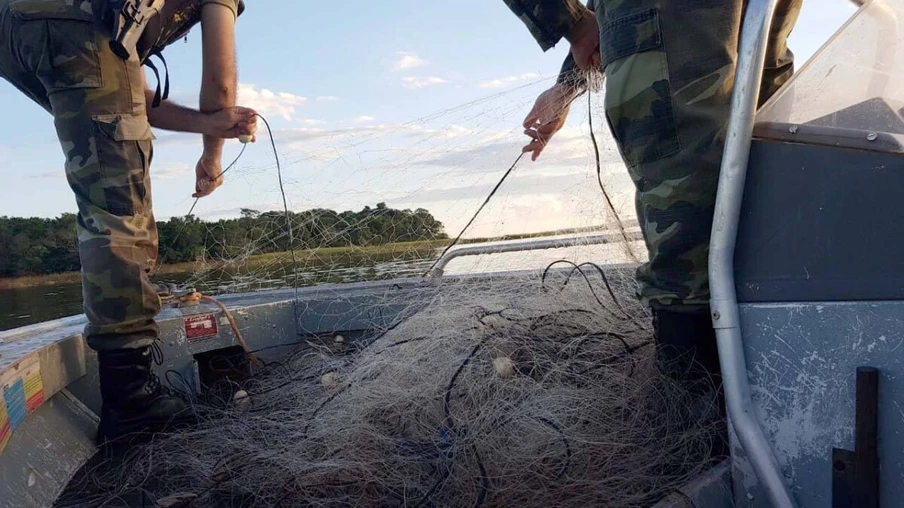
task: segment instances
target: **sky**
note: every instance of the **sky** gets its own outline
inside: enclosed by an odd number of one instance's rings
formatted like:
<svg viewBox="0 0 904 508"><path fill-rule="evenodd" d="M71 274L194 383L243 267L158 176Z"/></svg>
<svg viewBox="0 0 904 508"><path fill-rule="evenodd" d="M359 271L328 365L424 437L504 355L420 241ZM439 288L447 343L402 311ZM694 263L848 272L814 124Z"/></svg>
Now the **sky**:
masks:
<svg viewBox="0 0 904 508"><path fill-rule="evenodd" d="M269 0L246 0L248 7L237 23L240 105L256 108L272 126L288 207L297 211L314 208L355 211L382 201L393 208L427 208L455 235L518 156L526 139L520 127L536 96L552 84L569 46L564 41L545 54L502 1L462 0L454 3L401 0L357 3ZM536 163L524 158L466 236L544 231L601 224L609 217L602 205L590 135L587 98L573 104L568 123ZM0 216L54 217L77 209L63 172L63 154L56 139L52 117L5 81L0 79L0 99L6 118L0 125ZM237 216L241 209L282 210L277 168L265 126L261 124L256 144L249 145L221 188L199 202L193 214L208 220ZM194 167L201 152L200 136L155 130L156 137L151 172L154 207L158 221L187 214L193 203ZM807 0L789 43L800 67L855 11L845 0ZM600 146L604 182L622 218L633 216L633 191L601 113L602 94L591 96L594 130ZM196 108L201 66L199 26L186 39L165 50L174 101ZM224 150L224 165L240 153L241 143L232 139Z"/></svg>

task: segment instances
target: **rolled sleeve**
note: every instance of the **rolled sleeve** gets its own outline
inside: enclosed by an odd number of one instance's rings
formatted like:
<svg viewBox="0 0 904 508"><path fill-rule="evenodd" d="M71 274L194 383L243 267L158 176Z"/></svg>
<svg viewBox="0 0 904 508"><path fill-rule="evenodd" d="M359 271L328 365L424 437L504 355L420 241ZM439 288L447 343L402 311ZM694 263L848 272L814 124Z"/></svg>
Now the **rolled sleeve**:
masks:
<svg viewBox="0 0 904 508"><path fill-rule="evenodd" d="M202 0L201 3L202 7L208 4L217 4L222 5L230 9L233 13L235 17L238 17L244 7L244 2L241 0Z"/></svg>
<svg viewBox="0 0 904 508"><path fill-rule="evenodd" d="M503 0L516 16L522 20L543 51L547 51L556 45L574 26L583 16L587 10L578 0Z"/></svg>

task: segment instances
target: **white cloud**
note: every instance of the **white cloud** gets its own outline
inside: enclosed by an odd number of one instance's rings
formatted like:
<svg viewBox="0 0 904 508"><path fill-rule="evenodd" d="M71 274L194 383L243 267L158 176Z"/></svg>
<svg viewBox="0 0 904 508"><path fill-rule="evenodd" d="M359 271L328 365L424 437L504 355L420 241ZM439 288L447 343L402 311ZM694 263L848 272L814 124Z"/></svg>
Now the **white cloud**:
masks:
<svg viewBox="0 0 904 508"><path fill-rule="evenodd" d="M447 81L438 77L418 77L410 76L402 79L402 86L409 89L420 89L425 87L447 83Z"/></svg>
<svg viewBox="0 0 904 508"><path fill-rule="evenodd" d="M455 124L452 124L445 126L441 129L425 129L424 133L432 136L444 138L456 138L472 134L476 131L470 128Z"/></svg>
<svg viewBox="0 0 904 508"><path fill-rule="evenodd" d="M320 102L334 102L339 100L339 98L335 96L319 96L315 99Z"/></svg>
<svg viewBox="0 0 904 508"><path fill-rule="evenodd" d="M417 54L408 52L398 52L399 58L392 66L392 71L395 72L402 70L412 69L418 67L425 65L427 62L419 57Z"/></svg>
<svg viewBox="0 0 904 508"><path fill-rule="evenodd" d="M375 118L370 116L364 115L358 117L353 121L356 123L369 123L375 121Z"/></svg>
<svg viewBox="0 0 904 508"><path fill-rule="evenodd" d="M541 76L536 73L525 73L523 74L514 76L510 76L487 81L478 84L478 87L483 88L501 88L514 83L533 79L537 79Z"/></svg>
<svg viewBox="0 0 904 508"><path fill-rule="evenodd" d="M184 176L191 175L194 169L194 168L187 163L181 162L183 163L172 163L164 165L161 167L151 167L151 177L158 179L169 179L178 178Z"/></svg>
<svg viewBox="0 0 904 508"><path fill-rule="evenodd" d="M66 176L64 171L62 168L58 170L44 172L33 176L30 178L37 179L44 179L65 180Z"/></svg>
<svg viewBox="0 0 904 508"><path fill-rule="evenodd" d="M281 116L287 120L291 120L296 111L296 107L302 106L307 102L307 98L305 97L285 92L276 93L266 89L258 90L254 84L239 84L238 91L238 104L252 108L264 116Z"/></svg>
<svg viewBox="0 0 904 508"><path fill-rule="evenodd" d="M298 122L299 124L310 126L318 125L322 125L326 123L325 121L314 119L309 118L299 119Z"/></svg>
<svg viewBox="0 0 904 508"><path fill-rule="evenodd" d="M154 142L155 147L172 146L201 146L202 139L199 135L192 133L154 131L157 138ZM260 126L258 130L260 131Z"/></svg>

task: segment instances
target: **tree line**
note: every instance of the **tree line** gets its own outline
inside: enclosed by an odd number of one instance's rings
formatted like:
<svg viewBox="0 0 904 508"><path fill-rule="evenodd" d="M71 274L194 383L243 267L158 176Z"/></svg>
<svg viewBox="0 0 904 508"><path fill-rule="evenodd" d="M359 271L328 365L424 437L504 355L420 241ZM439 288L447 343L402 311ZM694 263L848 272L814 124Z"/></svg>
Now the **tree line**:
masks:
<svg viewBox="0 0 904 508"><path fill-rule="evenodd" d="M397 210L380 203L374 208L367 206L358 212L317 209L300 212L263 212L242 208L240 217L207 222L193 216L177 217L157 222L160 244L160 263L190 262L202 259L219 259L308 248L369 246L400 242L447 239L443 224L425 209ZM76 233L77 215L66 213L57 218L30 218L0 217L0 277L14 277L79 271L80 267ZM288 221L291 221L294 242L290 242Z"/></svg>

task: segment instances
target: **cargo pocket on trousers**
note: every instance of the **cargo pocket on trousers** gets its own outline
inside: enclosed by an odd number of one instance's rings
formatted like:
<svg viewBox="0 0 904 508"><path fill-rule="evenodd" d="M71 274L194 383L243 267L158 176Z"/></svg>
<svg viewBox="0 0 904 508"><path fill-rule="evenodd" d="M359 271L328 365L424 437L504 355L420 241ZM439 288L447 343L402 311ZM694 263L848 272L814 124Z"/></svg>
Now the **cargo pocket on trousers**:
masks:
<svg viewBox="0 0 904 508"><path fill-rule="evenodd" d="M99 88L105 86L100 62L98 45L103 40L99 37L97 27L93 22L62 17L30 22L31 23L44 23L46 36L46 58L39 64L38 73L48 95L66 90Z"/></svg>
<svg viewBox="0 0 904 508"><path fill-rule="evenodd" d="M658 9L651 9L610 20L601 30L601 56L607 79L605 105L607 120L625 161L630 166L653 162L674 154L681 150L672 100L667 59L663 43Z"/></svg>
<svg viewBox="0 0 904 508"><path fill-rule="evenodd" d="M93 183L102 187L102 193L99 188L90 194L95 201L102 197L104 203L93 204L116 216L131 216L146 213L150 210L149 187L149 168L152 156L152 142L154 138L147 116L115 115L92 115L95 132L94 136L101 180Z"/></svg>

